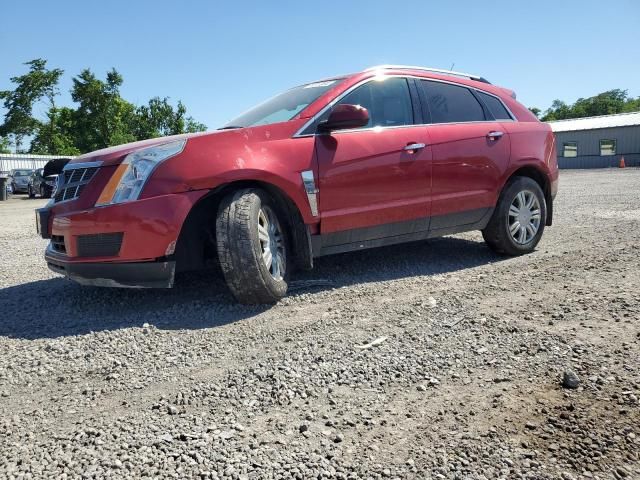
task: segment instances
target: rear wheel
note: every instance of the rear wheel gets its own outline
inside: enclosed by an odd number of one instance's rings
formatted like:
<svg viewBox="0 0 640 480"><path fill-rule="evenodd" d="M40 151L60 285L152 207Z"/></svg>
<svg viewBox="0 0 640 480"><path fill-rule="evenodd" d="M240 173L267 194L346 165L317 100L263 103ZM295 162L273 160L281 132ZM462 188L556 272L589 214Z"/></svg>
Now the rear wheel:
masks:
<svg viewBox="0 0 640 480"><path fill-rule="evenodd" d="M486 243L496 252L508 255L520 255L532 252L540 240L543 233L546 221L546 205L544 195L538 183L528 177L513 177L505 187L499 199L498 204L488 225L482 232Z"/></svg>
<svg viewBox="0 0 640 480"><path fill-rule="evenodd" d="M267 193L259 189L243 189L232 193L223 199L218 212L216 224L216 237L219 261L227 284L235 298L242 303L250 304L275 303L286 294L288 273L288 239L274 201Z"/></svg>

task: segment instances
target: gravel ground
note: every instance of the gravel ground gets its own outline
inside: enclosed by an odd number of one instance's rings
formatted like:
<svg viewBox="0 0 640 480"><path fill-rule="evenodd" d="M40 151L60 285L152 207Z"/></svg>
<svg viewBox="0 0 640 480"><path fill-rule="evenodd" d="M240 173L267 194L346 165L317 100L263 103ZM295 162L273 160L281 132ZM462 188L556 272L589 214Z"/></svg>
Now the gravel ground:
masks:
<svg viewBox="0 0 640 480"><path fill-rule="evenodd" d="M98 289L81 287L50 273L41 256L46 243L35 235L33 209L45 202L16 196L0 206L0 478L248 478L640 479L640 169L562 172L554 226L547 230L536 252L521 258L501 258L490 252L477 232L425 242L318 259L316 270L296 279L291 295L272 308L236 306L220 281L203 275L183 277L171 291Z"/></svg>

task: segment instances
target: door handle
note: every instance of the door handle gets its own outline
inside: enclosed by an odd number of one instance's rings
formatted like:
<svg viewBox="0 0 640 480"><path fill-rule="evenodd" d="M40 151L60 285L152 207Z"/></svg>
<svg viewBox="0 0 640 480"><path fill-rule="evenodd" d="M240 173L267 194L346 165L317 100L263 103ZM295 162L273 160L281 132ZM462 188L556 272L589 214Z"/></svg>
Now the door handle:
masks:
<svg viewBox="0 0 640 480"><path fill-rule="evenodd" d="M501 138L504 134L503 132L499 131L491 131L486 135L489 140L495 141Z"/></svg>
<svg viewBox="0 0 640 480"><path fill-rule="evenodd" d="M426 144L422 143L410 143L404 147L404 150L409 152L413 152L422 149L426 147Z"/></svg>

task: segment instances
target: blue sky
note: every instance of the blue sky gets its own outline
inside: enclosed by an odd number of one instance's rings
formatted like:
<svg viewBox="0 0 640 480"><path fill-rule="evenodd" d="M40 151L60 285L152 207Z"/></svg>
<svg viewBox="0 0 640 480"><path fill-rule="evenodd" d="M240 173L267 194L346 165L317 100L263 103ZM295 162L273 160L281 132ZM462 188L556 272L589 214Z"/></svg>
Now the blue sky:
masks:
<svg viewBox="0 0 640 480"><path fill-rule="evenodd" d="M68 93L72 76L87 66L102 78L112 66L122 73L125 81L121 93L128 100L140 105L155 95L183 101L191 115L214 129L254 104L290 86L383 63L412 64L448 68L480 74L496 84L514 89L524 104L546 109L556 97L569 102L613 88L628 89L631 95L640 97L640 0L586 1L455 1L306 1L171 1L159 0L59 1L3 0L0 9L0 89L10 88L9 77L25 72L22 62L39 57L49 60L49 66L65 69L60 104L71 103Z"/></svg>

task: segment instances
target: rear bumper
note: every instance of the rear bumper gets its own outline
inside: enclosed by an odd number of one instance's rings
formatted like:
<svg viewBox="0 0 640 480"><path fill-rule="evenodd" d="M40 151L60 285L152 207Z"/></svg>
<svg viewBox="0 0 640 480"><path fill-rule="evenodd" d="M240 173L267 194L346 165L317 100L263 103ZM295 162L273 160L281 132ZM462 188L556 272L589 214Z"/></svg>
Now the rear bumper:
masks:
<svg viewBox="0 0 640 480"><path fill-rule="evenodd" d="M61 274L78 283L84 285L106 287L139 288L171 288L174 282L175 268L175 262L172 258L148 262L106 263L88 263L68 262L48 249L45 255L48 267L56 273Z"/></svg>

